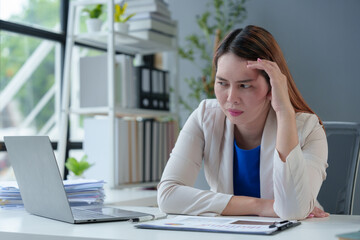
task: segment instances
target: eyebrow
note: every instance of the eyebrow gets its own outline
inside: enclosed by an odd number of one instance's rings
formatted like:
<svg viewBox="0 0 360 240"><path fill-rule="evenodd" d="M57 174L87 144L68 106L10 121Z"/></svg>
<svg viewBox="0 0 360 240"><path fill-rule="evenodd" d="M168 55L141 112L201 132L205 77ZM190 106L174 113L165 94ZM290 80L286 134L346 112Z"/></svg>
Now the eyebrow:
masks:
<svg viewBox="0 0 360 240"><path fill-rule="evenodd" d="M235 82L242 83L247 83L253 81L253 79L247 79L243 80L239 80ZM223 81L228 81L228 80L220 76L216 76L217 79Z"/></svg>

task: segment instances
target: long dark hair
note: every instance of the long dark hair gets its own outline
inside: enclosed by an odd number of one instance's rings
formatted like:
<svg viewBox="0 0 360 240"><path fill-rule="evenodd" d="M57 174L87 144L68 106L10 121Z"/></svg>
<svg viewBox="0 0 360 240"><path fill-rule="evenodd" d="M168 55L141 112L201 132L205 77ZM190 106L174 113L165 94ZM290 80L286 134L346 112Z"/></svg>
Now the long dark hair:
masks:
<svg viewBox="0 0 360 240"><path fill-rule="evenodd" d="M219 45L214 55L213 63L217 72L217 67L218 59L223 55L227 53L232 53L243 59L255 61L259 58L269 60L277 63L281 71L287 78L288 89L290 100L295 112L299 112L314 113L304 100L296 86L288 67L282 52L274 37L266 30L257 26L249 25L242 29L236 29L229 33ZM263 75L268 78L266 74L262 71ZM322 124L321 120L319 119L320 123Z"/></svg>

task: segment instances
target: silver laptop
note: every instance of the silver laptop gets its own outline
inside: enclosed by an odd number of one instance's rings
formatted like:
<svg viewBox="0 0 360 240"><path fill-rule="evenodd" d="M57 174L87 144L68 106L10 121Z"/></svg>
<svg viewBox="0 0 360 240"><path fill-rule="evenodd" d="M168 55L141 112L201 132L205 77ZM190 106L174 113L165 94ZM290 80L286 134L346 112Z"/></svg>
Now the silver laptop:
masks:
<svg viewBox="0 0 360 240"><path fill-rule="evenodd" d="M36 215L70 223L78 223L133 220L135 221L145 216L153 216L149 214L103 206L84 206L70 207L59 170L49 138L46 136L9 136L4 138L10 162L13 168L25 209L30 213Z"/></svg>

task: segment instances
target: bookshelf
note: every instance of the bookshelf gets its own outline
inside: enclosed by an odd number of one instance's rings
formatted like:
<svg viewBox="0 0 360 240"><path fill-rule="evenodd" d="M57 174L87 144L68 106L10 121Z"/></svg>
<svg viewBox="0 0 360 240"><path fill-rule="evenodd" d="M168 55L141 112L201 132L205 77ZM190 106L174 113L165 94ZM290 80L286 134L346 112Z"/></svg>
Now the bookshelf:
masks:
<svg viewBox="0 0 360 240"><path fill-rule="evenodd" d="M108 184L111 188L115 188L133 186L154 186L157 182L148 182L136 184L124 184L120 186L116 183L117 173L115 168L117 167L117 148L116 144L117 138L116 134L118 117L125 117L157 118L166 117L177 120L178 105L177 78L177 59L176 54L177 39L174 37L171 44L167 45L157 42L114 31L113 17L114 9L114 4L118 4L123 1L111 0L75 0L70 2L68 20L68 25L65 55L60 121L58 155L58 163L62 176L64 168L66 148L67 147L68 121L70 114L76 114L85 115L90 117L103 116L107 118L107 131L109 142L109 147L108 165L105 170L108 177ZM143 109L138 107L132 108L126 108L117 106L115 84L116 79L115 56L119 52L129 55L145 55L159 53L172 53L167 55L173 57L172 62L175 63L169 70L170 85L172 89L169 102L170 106L170 111ZM99 107L72 107L73 103L77 99L71 99L71 90L72 84L70 79L71 72L76 65L72 62L72 56L75 43L79 43L98 48L106 49L107 69L107 105ZM95 4L103 4L107 10L107 31L92 33L82 33L78 31L79 26L81 9L89 5Z"/></svg>
<svg viewBox="0 0 360 240"><path fill-rule="evenodd" d="M160 52L169 51L173 51L175 47L170 47L157 42L147 40L130 35L118 32L114 32L114 47L115 51L123 52L130 54L135 54L140 53L144 55L149 54ZM85 44L101 48L106 48L108 45L108 32L100 32L98 33L84 33L73 36L76 42Z"/></svg>

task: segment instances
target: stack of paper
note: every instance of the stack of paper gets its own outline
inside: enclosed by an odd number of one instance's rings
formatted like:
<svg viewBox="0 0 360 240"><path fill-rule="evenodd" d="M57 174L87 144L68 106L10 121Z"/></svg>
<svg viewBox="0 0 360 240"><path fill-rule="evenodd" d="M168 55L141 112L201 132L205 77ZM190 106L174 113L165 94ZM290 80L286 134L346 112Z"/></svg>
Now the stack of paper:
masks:
<svg viewBox="0 0 360 240"><path fill-rule="evenodd" d="M103 187L105 182L103 181L83 179L76 180L64 180L64 186L71 206L90 205L103 204L105 195ZM23 207L23 202L20 193L19 188L16 181L5 181L0 183L0 208L14 208Z"/></svg>
<svg viewBox="0 0 360 240"><path fill-rule="evenodd" d="M16 207L23 206L22 200L20 194L19 189L16 182L14 181L4 181L0 183L0 207Z"/></svg>

